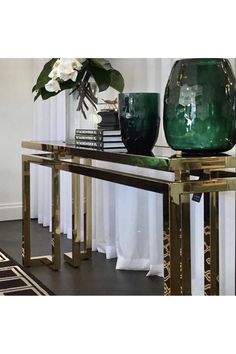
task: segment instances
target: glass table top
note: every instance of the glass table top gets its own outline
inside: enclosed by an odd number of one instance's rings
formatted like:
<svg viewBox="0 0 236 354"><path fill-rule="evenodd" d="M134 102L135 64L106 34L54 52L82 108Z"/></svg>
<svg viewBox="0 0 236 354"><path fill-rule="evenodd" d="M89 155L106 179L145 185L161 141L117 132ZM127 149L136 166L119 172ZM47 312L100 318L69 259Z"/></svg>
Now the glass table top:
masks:
<svg viewBox="0 0 236 354"><path fill-rule="evenodd" d="M214 169L236 168L236 158L235 151L231 151L227 153L203 155L197 154L188 154L175 151L168 147L162 146L155 146L150 156L139 155L135 155L127 153L126 149L112 149L100 150L93 148L87 148L77 147L73 144L67 144L62 141L22 141L22 148L31 149L44 152L57 153L60 159L64 155L69 155L96 160L118 163L164 171L191 170Z"/></svg>

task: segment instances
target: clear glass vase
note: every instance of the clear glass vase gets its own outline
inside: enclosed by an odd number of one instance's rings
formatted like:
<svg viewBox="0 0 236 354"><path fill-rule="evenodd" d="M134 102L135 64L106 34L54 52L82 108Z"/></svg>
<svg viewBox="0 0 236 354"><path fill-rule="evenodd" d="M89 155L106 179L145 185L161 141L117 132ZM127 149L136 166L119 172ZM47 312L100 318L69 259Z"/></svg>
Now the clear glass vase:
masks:
<svg viewBox="0 0 236 354"><path fill-rule="evenodd" d="M65 140L67 144L75 144L75 129L97 129L97 125L102 118L97 115L95 110L92 105L86 102L90 110L85 110L86 115L87 119L86 120L81 112L77 110L78 104L77 94L71 94L67 90L65 99L66 115L66 136Z"/></svg>

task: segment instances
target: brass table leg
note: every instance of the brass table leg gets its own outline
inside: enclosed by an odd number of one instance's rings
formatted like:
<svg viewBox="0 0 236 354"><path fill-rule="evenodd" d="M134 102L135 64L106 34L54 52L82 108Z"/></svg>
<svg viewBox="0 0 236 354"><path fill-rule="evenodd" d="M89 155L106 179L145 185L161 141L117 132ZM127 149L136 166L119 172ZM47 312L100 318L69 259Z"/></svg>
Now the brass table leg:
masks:
<svg viewBox="0 0 236 354"><path fill-rule="evenodd" d="M24 266L30 266L31 254L31 248L30 227L30 164L29 162L22 159L22 191L23 213L22 235L22 262Z"/></svg>
<svg viewBox="0 0 236 354"><path fill-rule="evenodd" d="M90 258L92 254L92 179L89 177L85 176L84 179L84 250L81 251L81 258L86 259ZM86 160L87 164L91 166L91 160Z"/></svg>
<svg viewBox="0 0 236 354"><path fill-rule="evenodd" d="M189 194L185 194L181 196L181 253L182 275L182 294L185 295L191 295L191 256L190 233L190 196Z"/></svg>
<svg viewBox="0 0 236 354"><path fill-rule="evenodd" d="M80 205L79 207L80 199L80 176L76 175L77 174L72 174L72 252L66 253L64 254L64 258L66 262L67 262L74 267L79 267L80 263Z"/></svg>
<svg viewBox="0 0 236 354"><path fill-rule="evenodd" d="M211 285L212 295L219 295L219 193L217 192L211 192L210 195L210 209L211 231Z"/></svg>
<svg viewBox="0 0 236 354"><path fill-rule="evenodd" d="M80 233L80 201L81 197L80 188L80 176L73 174L72 177L72 252L64 253L64 260L74 267L79 267L81 259L89 259L92 255L92 179L89 177L83 176L84 188L84 246L81 250ZM91 160L86 160L87 165L91 165ZM79 163L78 159L75 161Z"/></svg>
<svg viewBox="0 0 236 354"><path fill-rule="evenodd" d="M55 168L49 165L46 166L52 168L52 256L45 256L31 257L31 243L30 220L30 162L37 164L37 161L31 161L31 158L24 155L22 157L22 190L23 212L22 242L22 263L26 266L46 264L51 266L53 270L58 270L60 267L60 192L60 172Z"/></svg>
<svg viewBox="0 0 236 354"><path fill-rule="evenodd" d="M205 295L219 295L219 213L218 192L204 193L204 268L204 289Z"/></svg>
<svg viewBox="0 0 236 354"><path fill-rule="evenodd" d="M180 274L182 290L182 295L191 295L191 256L190 233L190 194L180 194L179 197L181 219L180 221L181 223L179 231L180 232L181 248L180 254L181 256L180 270ZM189 181L189 171L175 171L175 180L183 185L185 182Z"/></svg>
<svg viewBox="0 0 236 354"><path fill-rule="evenodd" d="M163 196L163 229L164 227L163 234L163 247L164 267L164 295L171 295L170 273L170 237L169 216L169 197L168 193L164 193Z"/></svg>
<svg viewBox="0 0 236 354"><path fill-rule="evenodd" d="M60 172L57 168L52 168L52 261L51 268L55 270L56 270L60 269L61 265L61 259L60 238Z"/></svg>
<svg viewBox="0 0 236 354"><path fill-rule="evenodd" d="M169 206L169 213L170 235L170 295L182 295L182 290L181 267L181 237L180 233L181 225L181 207L180 203L181 203L180 195L176 189L174 189L172 185L170 185Z"/></svg>

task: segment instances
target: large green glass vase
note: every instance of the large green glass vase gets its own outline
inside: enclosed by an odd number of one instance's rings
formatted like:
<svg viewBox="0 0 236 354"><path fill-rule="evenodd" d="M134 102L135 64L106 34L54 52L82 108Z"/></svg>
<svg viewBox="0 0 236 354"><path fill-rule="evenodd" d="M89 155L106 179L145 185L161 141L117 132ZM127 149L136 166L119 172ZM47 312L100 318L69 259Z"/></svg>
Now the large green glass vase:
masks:
<svg viewBox="0 0 236 354"><path fill-rule="evenodd" d="M119 93L119 115L121 131L122 140L129 153L136 154L150 155L158 137L160 121L159 106L159 93Z"/></svg>
<svg viewBox="0 0 236 354"><path fill-rule="evenodd" d="M235 88L236 82L229 61L225 59L185 59L176 61L173 67L166 87L164 99L164 114L163 119L165 135L168 143L174 150L179 150L196 153L202 153L223 152L229 150L235 145L236 139L236 111Z"/></svg>

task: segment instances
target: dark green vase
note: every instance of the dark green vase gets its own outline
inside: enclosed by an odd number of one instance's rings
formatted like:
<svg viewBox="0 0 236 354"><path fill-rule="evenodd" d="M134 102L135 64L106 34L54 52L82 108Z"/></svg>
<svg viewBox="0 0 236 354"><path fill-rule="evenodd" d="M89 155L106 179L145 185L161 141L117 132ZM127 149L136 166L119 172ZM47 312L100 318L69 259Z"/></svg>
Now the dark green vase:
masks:
<svg viewBox="0 0 236 354"><path fill-rule="evenodd" d="M119 96L119 115L121 131L122 140L129 153L149 155L151 152L156 142L158 136L160 123L159 104L159 93L121 93Z"/></svg>
<svg viewBox="0 0 236 354"><path fill-rule="evenodd" d="M163 120L166 139L171 148L188 152L206 153L215 152L223 152L229 150L234 146L236 141L235 86L235 78L228 60L224 59L186 59L177 61L173 67L166 87L164 99L164 113Z"/></svg>

